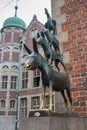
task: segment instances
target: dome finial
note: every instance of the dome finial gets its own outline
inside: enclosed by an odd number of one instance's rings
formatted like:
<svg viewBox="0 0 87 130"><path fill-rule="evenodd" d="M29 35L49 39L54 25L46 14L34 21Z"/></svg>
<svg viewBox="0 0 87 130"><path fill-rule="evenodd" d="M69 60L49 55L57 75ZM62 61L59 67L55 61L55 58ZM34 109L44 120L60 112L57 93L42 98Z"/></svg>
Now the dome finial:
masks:
<svg viewBox="0 0 87 130"><path fill-rule="evenodd" d="M15 12L15 17L17 17L17 12L18 8L17 3L18 0L16 0Z"/></svg>

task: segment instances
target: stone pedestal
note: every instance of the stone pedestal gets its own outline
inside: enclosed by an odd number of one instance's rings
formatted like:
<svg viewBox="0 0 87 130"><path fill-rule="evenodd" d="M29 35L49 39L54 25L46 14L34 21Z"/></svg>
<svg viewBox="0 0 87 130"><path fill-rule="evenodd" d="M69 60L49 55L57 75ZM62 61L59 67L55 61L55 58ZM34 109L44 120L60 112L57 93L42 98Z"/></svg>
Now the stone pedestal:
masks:
<svg viewBox="0 0 87 130"><path fill-rule="evenodd" d="M57 113L46 111L41 110L39 111L31 111L29 117L30 118L24 119L23 119L20 121L19 130L87 130L87 118L83 118L79 117L75 114L63 113Z"/></svg>
<svg viewBox="0 0 87 130"><path fill-rule="evenodd" d="M61 112L60 113L52 111L51 111L48 109L42 109L40 110L30 110L29 115L29 117L48 117L46 116L55 117L65 117L63 116L68 117L78 117L78 114L74 113L70 113L64 112L65 113Z"/></svg>

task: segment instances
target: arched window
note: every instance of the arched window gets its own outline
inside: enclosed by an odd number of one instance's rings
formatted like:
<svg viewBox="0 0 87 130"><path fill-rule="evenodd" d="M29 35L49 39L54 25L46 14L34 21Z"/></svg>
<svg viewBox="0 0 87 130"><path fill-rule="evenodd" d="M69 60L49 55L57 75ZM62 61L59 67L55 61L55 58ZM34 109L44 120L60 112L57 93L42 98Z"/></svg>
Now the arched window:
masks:
<svg viewBox="0 0 87 130"><path fill-rule="evenodd" d="M5 65L1 68L5 70L8 69L10 68L6 65Z"/></svg>
<svg viewBox="0 0 87 130"><path fill-rule="evenodd" d="M5 100L1 100L1 109L5 109Z"/></svg>
<svg viewBox="0 0 87 130"><path fill-rule="evenodd" d="M16 105L16 101L15 100L11 100L10 103L10 109L15 109Z"/></svg>
<svg viewBox="0 0 87 130"><path fill-rule="evenodd" d="M19 28L15 28L14 31L20 32L20 29Z"/></svg>
<svg viewBox="0 0 87 130"><path fill-rule="evenodd" d="M18 67L14 65L14 66L11 67L12 70L18 70Z"/></svg>
<svg viewBox="0 0 87 130"><path fill-rule="evenodd" d="M6 32L11 32L12 30L10 27L8 28L6 28Z"/></svg>
<svg viewBox="0 0 87 130"><path fill-rule="evenodd" d="M18 47L14 47L13 49L18 50Z"/></svg>
<svg viewBox="0 0 87 130"><path fill-rule="evenodd" d="M7 51L11 49L9 47L5 47L4 50Z"/></svg>

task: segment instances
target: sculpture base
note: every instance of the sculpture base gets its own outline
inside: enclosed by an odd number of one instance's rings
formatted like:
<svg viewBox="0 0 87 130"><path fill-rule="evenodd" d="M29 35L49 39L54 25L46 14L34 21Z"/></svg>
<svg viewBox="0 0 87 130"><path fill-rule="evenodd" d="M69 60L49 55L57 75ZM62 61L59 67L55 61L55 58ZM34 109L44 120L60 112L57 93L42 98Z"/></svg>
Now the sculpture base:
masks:
<svg viewBox="0 0 87 130"><path fill-rule="evenodd" d="M30 110L29 115L29 117L42 117L53 116L57 117L56 116L60 117L64 116L67 117L65 116L71 117L69 116L76 117L79 115L75 113L70 113L64 112L66 113L60 113L52 111L51 111L48 109L40 109L38 110Z"/></svg>
<svg viewBox="0 0 87 130"><path fill-rule="evenodd" d="M24 129L29 130L87 130L87 118L82 118L78 116L75 115L77 114L65 113L58 113L50 112L47 110L40 110L36 111L32 110L34 111L30 111L29 116L29 118L27 118L20 120L19 125L20 123L19 128L18 130L26 130Z"/></svg>

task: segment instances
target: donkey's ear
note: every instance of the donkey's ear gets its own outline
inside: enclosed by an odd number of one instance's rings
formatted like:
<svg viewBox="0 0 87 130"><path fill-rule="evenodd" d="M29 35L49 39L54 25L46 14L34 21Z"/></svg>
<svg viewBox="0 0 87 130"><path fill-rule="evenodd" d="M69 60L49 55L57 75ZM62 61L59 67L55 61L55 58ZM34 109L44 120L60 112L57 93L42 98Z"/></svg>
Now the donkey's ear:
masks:
<svg viewBox="0 0 87 130"><path fill-rule="evenodd" d="M24 47L28 54L31 54L32 52L24 43Z"/></svg>
<svg viewBox="0 0 87 130"><path fill-rule="evenodd" d="M35 38L32 39L33 43L33 48L34 52L36 52L38 54L37 42L36 42Z"/></svg>
<svg viewBox="0 0 87 130"><path fill-rule="evenodd" d="M44 39L45 37L43 30L42 32L41 30L41 35Z"/></svg>

